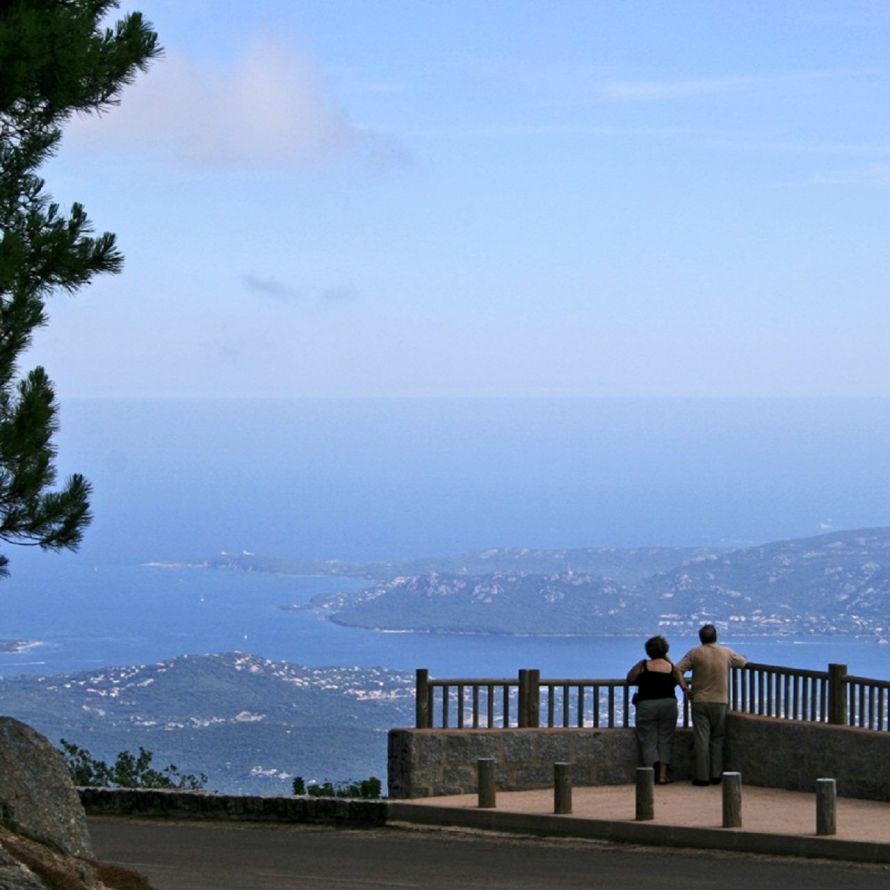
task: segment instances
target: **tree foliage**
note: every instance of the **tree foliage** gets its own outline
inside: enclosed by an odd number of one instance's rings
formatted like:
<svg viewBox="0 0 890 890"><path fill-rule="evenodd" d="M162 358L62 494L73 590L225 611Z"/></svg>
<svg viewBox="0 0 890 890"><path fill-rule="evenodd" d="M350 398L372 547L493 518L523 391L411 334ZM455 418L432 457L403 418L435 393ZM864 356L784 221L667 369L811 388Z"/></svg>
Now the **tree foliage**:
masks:
<svg viewBox="0 0 890 890"><path fill-rule="evenodd" d="M298 776L293 779L292 788L294 796L327 797L364 799L380 799L382 791L382 783L379 778L372 776L364 780L353 782L332 782L327 780L322 783L311 782L307 784L302 776Z"/></svg>
<svg viewBox="0 0 890 890"><path fill-rule="evenodd" d="M36 171L57 149L64 124L75 113L100 113L117 103L122 89L160 53L156 35L137 12L126 15L110 28L99 24L117 4L114 0L0 0L0 540L54 550L76 547L89 520L89 483L77 473L56 487L54 434L57 428L57 408L52 383L42 366L21 374L17 363L31 342L34 330L46 323L45 300L55 292L72 293L100 274L120 272L122 259L111 233L96 235L82 206L75 202L67 212L52 201ZM6 557L0 554L0 572L5 571Z"/></svg>
<svg viewBox="0 0 890 890"><path fill-rule="evenodd" d="M203 789L208 777L202 773L197 775L180 773L176 765L171 764L160 770L152 768L153 754L140 746L138 755L127 751L120 752L112 765L93 757L89 751L61 738L61 744L66 764L76 785L87 787L108 787L197 790Z"/></svg>

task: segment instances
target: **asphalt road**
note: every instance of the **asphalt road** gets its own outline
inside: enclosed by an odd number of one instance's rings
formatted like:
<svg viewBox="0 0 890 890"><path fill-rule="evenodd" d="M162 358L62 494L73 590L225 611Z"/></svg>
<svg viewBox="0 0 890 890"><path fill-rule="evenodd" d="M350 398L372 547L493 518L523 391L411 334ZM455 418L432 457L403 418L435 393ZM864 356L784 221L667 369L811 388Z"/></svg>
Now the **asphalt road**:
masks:
<svg viewBox="0 0 890 890"><path fill-rule="evenodd" d="M485 890L515 890L579 888L686 890L701 888L776 890L805 887L809 890L860 890L890 887L890 868L883 867L620 845L568 840L550 840L445 831L392 828L369 830L335 829L324 827L158 822L90 818L90 828L97 857L135 869L147 877L157 890L293 890L310 887L325 890L373 890L377 888L447 890L477 886Z"/></svg>

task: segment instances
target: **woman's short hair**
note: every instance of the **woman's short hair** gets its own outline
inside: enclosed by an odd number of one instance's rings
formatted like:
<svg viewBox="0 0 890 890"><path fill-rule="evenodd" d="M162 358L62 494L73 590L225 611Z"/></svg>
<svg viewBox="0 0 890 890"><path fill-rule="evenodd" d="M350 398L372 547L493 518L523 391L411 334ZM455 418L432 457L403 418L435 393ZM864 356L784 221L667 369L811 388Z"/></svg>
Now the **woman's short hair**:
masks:
<svg viewBox="0 0 890 890"><path fill-rule="evenodd" d="M656 635L647 640L645 644L645 650L647 654L651 659L664 658L667 654L669 650L669 643L662 635Z"/></svg>

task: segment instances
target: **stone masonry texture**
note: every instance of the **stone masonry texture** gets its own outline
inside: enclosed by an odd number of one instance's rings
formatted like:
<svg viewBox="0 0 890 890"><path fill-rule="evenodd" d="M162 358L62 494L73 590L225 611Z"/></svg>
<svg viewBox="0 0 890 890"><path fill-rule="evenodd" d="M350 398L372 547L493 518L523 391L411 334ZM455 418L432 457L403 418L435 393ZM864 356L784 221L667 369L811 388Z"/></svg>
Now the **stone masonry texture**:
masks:
<svg viewBox="0 0 890 890"><path fill-rule="evenodd" d="M633 783L639 755L634 731L630 729L560 729L392 730L389 737L389 797L401 799L476 792L476 761L483 757L495 757L497 788L503 791L525 790L552 787L554 762L572 762L572 783L579 786ZM672 770L675 778L691 777L691 731L679 729L675 737Z"/></svg>
<svg viewBox="0 0 890 890"><path fill-rule="evenodd" d="M570 762L573 784L579 787L633 783L639 758L633 729L521 729L493 730L393 729L389 735L389 796L395 800L476 792L476 759L483 757L495 757L497 788L502 791L528 790L552 787L554 762ZM724 769L741 772L744 784L793 790L815 792L817 778L836 778L839 796L890 801L890 771L883 766L890 762L890 733L885 732L730 713L728 717ZM673 778L681 780L693 777L692 730L677 729L671 766Z"/></svg>

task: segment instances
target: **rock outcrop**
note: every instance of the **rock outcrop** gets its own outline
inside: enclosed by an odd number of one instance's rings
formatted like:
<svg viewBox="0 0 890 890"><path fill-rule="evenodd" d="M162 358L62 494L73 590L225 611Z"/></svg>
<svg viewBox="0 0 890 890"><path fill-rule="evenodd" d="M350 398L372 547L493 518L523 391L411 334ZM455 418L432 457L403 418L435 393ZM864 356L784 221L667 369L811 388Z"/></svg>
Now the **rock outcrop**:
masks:
<svg viewBox="0 0 890 890"><path fill-rule="evenodd" d="M27 725L9 717L0 717L0 823L6 828L65 854L86 858L92 857L92 849L84 811L62 756L46 738Z"/></svg>
<svg viewBox="0 0 890 890"><path fill-rule="evenodd" d="M93 858L85 813L62 756L46 738L27 725L9 717L0 717L0 890L47 890L52 887L70 890L112 890L116 887L148 890L149 885L138 876L123 869L98 863Z"/></svg>

